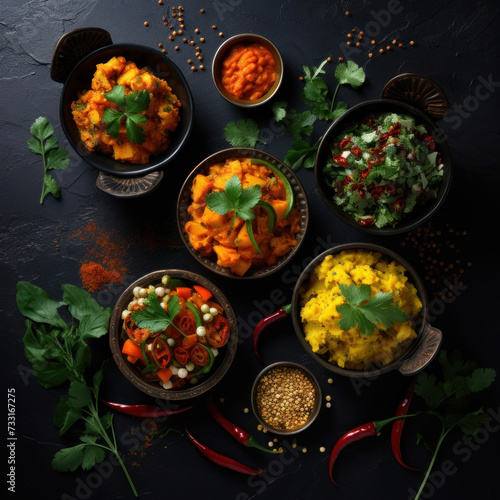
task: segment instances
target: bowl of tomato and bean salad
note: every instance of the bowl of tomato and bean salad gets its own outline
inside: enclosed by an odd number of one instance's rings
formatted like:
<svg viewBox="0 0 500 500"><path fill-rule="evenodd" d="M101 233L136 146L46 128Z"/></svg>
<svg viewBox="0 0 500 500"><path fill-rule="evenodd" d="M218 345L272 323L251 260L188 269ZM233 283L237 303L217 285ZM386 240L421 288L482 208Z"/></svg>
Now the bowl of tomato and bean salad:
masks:
<svg viewBox="0 0 500 500"><path fill-rule="evenodd" d="M292 259L302 244L308 227L309 213L306 193L292 170L276 157L253 148L230 148L215 153L204 160L188 175L180 191L177 207L177 220L179 232L186 247L193 257L206 268L220 275L237 279L254 279L267 276L279 270ZM243 213L238 211L248 200L252 201Z"/></svg>
<svg viewBox="0 0 500 500"><path fill-rule="evenodd" d="M450 150L435 122L430 116L411 104L393 99L382 98L361 103L354 106L333 122L323 137L319 147L315 165L315 175L318 189L324 201L335 215L344 222L367 233L379 235L390 235L405 232L417 227L434 215L444 202L449 191L452 177L452 162Z"/></svg>
<svg viewBox="0 0 500 500"><path fill-rule="evenodd" d="M172 269L153 272L132 283L116 302L110 322L110 346L114 359L123 375L140 390L156 398L172 400L182 400L199 396L216 385L227 372L235 356L237 344L237 324L234 312L224 294L207 279L192 272Z"/></svg>
<svg viewBox="0 0 500 500"><path fill-rule="evenodd" d="M280 52L274 43L267 38L253 33L245 33L231 37L221 44L215 54L212 65L212 77L216 88L222 97L232 104L246 108L259 106L269 101L277 93L282 81L284 68Z"/></svg>

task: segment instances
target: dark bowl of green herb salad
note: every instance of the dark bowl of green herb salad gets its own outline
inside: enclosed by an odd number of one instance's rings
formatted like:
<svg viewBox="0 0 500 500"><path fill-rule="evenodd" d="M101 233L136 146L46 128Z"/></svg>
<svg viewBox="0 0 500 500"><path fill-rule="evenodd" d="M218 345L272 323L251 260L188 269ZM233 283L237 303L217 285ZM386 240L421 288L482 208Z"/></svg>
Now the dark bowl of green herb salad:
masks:
<svg viewBox="0 0 500 500"><path fill-rule="evenodd" d="M409 103L394 99L383 98L356 104L333 122L323 137L319 147L315 165L315 176L319 191L324 201L336 216L348 224L368 233L380 235L389 235L408 231L420 225L436 213L443 203L450 188L452 173L451 154L442 133L431 116Z"/></svg>
<svg viewBox="0 0 500 500"><path fill-rule="evenodd" d="M125 182L134 178L138 179L160 171L177 156L188 140L194 122L194 101L186 79L178 67L161 51L142 45L127 43L113 43L108 32L98 28L79 28L63 35L56 46L52 60L51 73L52 79L63 84L60 102L60 119L63 130L69 142L82 159L100 171L102 175L111 176ZM136 64L139 69L147 69L158 79L165 80L180 103L179 110L179 120L174 132L168 132L168 147L161 152L151 154L147 161L140 163L137 158L121 161L108 154L104 154L97 148L92 151L88 149L79 132L72 113L72 103L87 90L91 88L92 79L98 65L106 63L115 57L121 57ZM135 121L130 127L134 127L135 122L140 123L137 118L142 108L133 116L131 111L122 107L119 111L129 114L127 120L121 117L121 126L127 128L127 137L129 137L129 120Z"/></svg>

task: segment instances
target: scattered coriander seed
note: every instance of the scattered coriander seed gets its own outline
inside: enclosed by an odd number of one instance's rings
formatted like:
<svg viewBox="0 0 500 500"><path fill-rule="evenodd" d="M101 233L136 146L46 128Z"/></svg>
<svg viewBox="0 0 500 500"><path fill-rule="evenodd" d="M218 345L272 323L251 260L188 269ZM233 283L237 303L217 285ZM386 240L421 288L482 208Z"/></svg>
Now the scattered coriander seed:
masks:
<svg viewBox="0 0 500 500"><path fill-rule="evenodd" d="M352 34L350 33L348 34L347 35L348 38L352 38Z"/></svg>
<svg viewBox="0 0 500 500"><path fill-rule="evenodd" d="M347 43L348 46L352 45L352 44L349 40Z"/></svg>
<svg viewBox="0 0 500 500"><path fill-rule="evenodd" d="M327 59L328 62L331 62L332 58L329 56Z"/></svg>
<svg viewBox="0 0 500 500"><path fill-rule="evenodd" d="M410 45L414 45L416 43L413 41L414 40L410 41Z"/></svg>
<svg viewBox="0 0 500 500"><path fill-rule="evenodd" d="M368 56L370 58L374 57L373 56L373 53L369 53Z"/></svg>
<svg viewBox="0 0 500 500"><path fill-rule="evenodd" d="M205 38L202 37L202 39L201 37L199 41L202 43L206 42L205 41Z"/></svg>
<svg viewBox="0 0 500 500"><path fill-rule="evenodd" d="M357 48L358 47L360 46L360 42L358 42L355 44Z"/></svg>
<svg viewBox="0 0 500 500"><path fill-rule="evenodd" d="M386 47L387 52L388 51L392 48L388 45L387 47Z"/></svg>
<svg viewBox="0 0 500 500"><path fill-rule="evenodd" d="M202 56L198 56L198 60L201 60L199 61L203 60L203 57Z"/></svg>
<svg viewBox="0 0 500 500"><path fill-rule="evenodd" d="M326 381L330 384L334 383L333 382L333 379L331 378L330 378Z"/></svg>
<svg viewBox="0 0 500 500"><path fill-rule="evenodd" d="M404 45L401 43L402 42L398 43L398 47L402 47Z"/></svg>
<svg viewBox="0 0 500 500"><path fill-rule="evenodd" d="M331 406L331 403L329 402L327 402L325 406L328 408L332 407Z"/></svg>
<svg viewBox="0 0 500 500"><path fill-rule="evenodd" d="M163 1L162 0L158 0L158 4L161 5L163 5Z"/></svg>
<svg viewBox="0 0 500 500"><path fill-rule="evenodd" d="M370 44L371 43L373 45L376 43L375 40L371 40Z"/></svg>
<svg viewBox="0 0 500 500"><path fill-rule="evenodd" d="M163 45L164 44L160 43L158 44L159 48L163 47Z"/></svg>
<svg viewBox="0 0 500 500"><path fill-rule="evenodd" d="M356 28L352 28L351 32L352 30L352 32L356 32Z"/></svg>
<svg viewBox="0 0 500 500"><path fill-rule="evenodd" d="M169 37L169 40L173 41L174 39L174 38L171 34Z"/></svg>
<svg viewBox="0 0 500 500"><path fill-rule="evenodd" d="M384 50L383 49L379 49L379 53L382 54L384 53Z"/></svg>
<svg viewBox="0 0 500 500"><path fill-rule="evenodd" d="M319 450L322 454L323 453L326 451L326 448L322 446L322 447L319 448Z"/></svg>
<svg viewBox="0 0 500 500"><path fill-rule="evenodd" d="M204 65L200 65L199 68L200 70L204 70L205 69Z"/></svg>
<svg viewBox="0 0 500 500"><path fill-rule="evenodd" d="M340 62L341 62L345 59L343 57L339 57L338 60Z"/></svg>
<svg viewBox="0 0 500 500"><path fill-rule="evenodd" d="M200 30L198 28L194 28L196 29L194 30L196 34L200 33Z"/></svg>
<svg viewBox="0 0 500 500"><path fill-rule="evenodd" d="M192 40L188 43L190 43L190 45L195 45L195 44L194 40Z"/></svg>
<svg viewBox="0 0 500 500"><path fill-rule="evenodd" d="M222 397L218 400L222 403L226 402L225 401L225 398L223 397Z"/></svg>
<svg viewBox="0 0 500 500"><path fill-rule="evenodd" d="M212 25L212 29L215 30L217 28L216 25Z"/></svg>
<svg viewBox="0 0 500 500"><path fill-rule="evenodd" d="M190 59L188 59L187 62L188 64L192 64L192 60Z"/></svg>
<svg viewBox="0 0 500 500"><path fill-rule="evenodd" d="M145 21L144 24L144 26L149 26L149 22Z"/></svg>
<svg viewBox="0 0 500 500"><path fill-rule="evenodd" d="M179 35L182 35L183 34L183 30L181 29L179 29L178 32Z"/></svg>
<svg viewBox="0 0 500 500"><path fill-rule="evenodd" d="M246 407L246 409L245 407L243 411L245 412L243 413L248 413L249 411L250 410Z"/></svg>
<svg viewBox="0 0 500 500"><path fill-rule="evenodd" d="M302 452L305 453L307 453L307 449L305 446L303 449L302 447Z"/></svg>
<svg viewBox="0 0 500 500"><path fill-rule="evenodd" d="M195 50L199 52L201 52L201 49L198 45Z"/></svg>
<svg viewBox="0 0 500 500"><path fill-rule="evenodd" d="M223 32L219 32L219 37L223 37Z"/></svg>
<svg viewBox="0 0 500 500"><path fill-rule="evenodd" d="M348 12L347 10L345 13L346 16L349 16L350 14L349 10Z"/></svg>
<svg viewBox="0 0 500 500"><path fill-rule="evenodd" d="M268 446L272 448L274 444L273 441L269 441L268 444Z"/></svg>
<svg viewBox="0 0 500 500"><path fill-rule="evenodd" d="M203 14L205 13L205 9L200 9L200 13Z"/></svg>
<svg viewBox="0 0 500 500"><path fill-rule="evenodd" d="M392 44L396 45L397 44L397 40L395 39L393 39L392 42Z"/></svg>
<svg viewBox="0 0 500 500"><path fill-rule="evenodd" d="M196 67L195 66L191 66L191 70L194 71L196 71Z"/></svg>
<svg viewBox="0 0 500 500"><path fill-rule="evenodd" d="M325 397L326 401L331 401L331 397L332 396L328 395Z"/></svg>
<svg viewBox="0 0 500 500"><path fill-rule="evenodd" d="M187 38L183 38L183 43L187 43Z"/></svg>
<svg viewBox="0 0 500 500"><path fill-rule="evenodd" d="M361 40L363 39L363 35L361 33L358 35L358 39Z"/></svg>
<svg viewBox="0 0 500 500"><path fill-rule="evenodd" d="M177 31L173 31L172 34L174 37L177 35Z"/></svg>
<svg viewBox="0 0 500 500"><path fill-rule="evenodd" d="M185 28L185 25L184 24L180 24L180 28L183 28L181 29Z"/></svg>

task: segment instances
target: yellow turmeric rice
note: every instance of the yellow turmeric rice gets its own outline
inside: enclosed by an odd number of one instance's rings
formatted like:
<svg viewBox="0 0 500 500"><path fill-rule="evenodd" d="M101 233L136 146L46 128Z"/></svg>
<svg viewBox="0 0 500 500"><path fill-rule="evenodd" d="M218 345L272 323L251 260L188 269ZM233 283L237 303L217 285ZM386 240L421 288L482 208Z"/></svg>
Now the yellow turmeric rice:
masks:
<svg viewBox="0 0 500 500"><path fill-rule="evenodd" d="M301 318L306 339L314 352L342 368L362 370L371 365L381 366L390 362L405 351L411 342L417 335L410 321L421 311L422 305L415 287L408 279L405 268L396 262L385 258L380 253L359 249L354 249L327 256L313 271L308 282L301 290ZM396 323L386 330L376 328L371 336L363 335L356 326L346 331L342 330L339 325L341 317L336 308L346 302L339 288L339 284L370 285L372 297L379 292L388 292L394 294L394 303L407 314L409 320L402 323Z"/></svg>

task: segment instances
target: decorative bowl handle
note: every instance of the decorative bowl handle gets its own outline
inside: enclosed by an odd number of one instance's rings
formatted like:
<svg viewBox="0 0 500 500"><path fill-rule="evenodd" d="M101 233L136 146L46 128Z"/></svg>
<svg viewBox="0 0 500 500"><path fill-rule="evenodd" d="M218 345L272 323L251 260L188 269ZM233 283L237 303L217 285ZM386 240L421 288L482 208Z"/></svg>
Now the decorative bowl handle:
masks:
<svg viewBox="0 0 500 500"><path fill-rule="evenodd" d="M78 28L67 33L62 36L57 43L53 55L51 65L51 78L58 83L64 83L72 70L80 60L95 50L108 45L112 44L111 36L107 31L101 28L91 27L85 27L83 28Z"/></svg>
<svg viewBox="0 0 500 500"><path fill-rule="evenodd" d="M423 332L418 346L411 356L402 362L398 369L403 375L413 375L421 371L430 364L438 352L442 341L442 331L431 326L427 325Z"/></svg>
<svg viewBox="0 0 500 500"><path fill-rule="evenodd" d="M386 83L381 93L381 97L392 99L405 102L414 106L435 119L440 120L445 117L449 110L449 105L448 100L443 90L432 80L427 77L414 73L404 73L394 77Z"/></svg>

